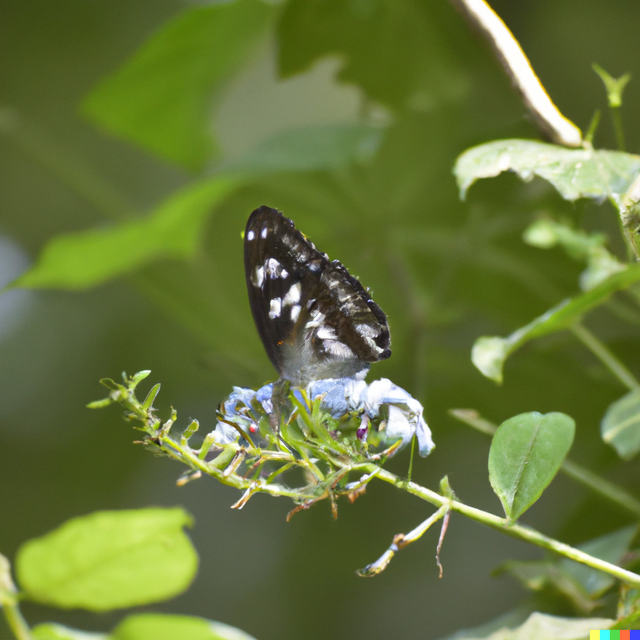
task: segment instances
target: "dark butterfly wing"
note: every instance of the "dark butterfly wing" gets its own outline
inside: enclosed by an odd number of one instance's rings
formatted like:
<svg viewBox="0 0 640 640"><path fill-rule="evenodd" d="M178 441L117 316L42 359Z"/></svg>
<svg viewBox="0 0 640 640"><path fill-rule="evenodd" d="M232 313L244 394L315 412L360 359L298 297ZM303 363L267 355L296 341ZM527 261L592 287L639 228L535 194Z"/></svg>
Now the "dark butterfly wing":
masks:
<svg viewBox="0 0 640 640"><path fill-rule="evenodd" d="M372 362L391 356L388 324L384 313L356 278L352 277L339 261L332 262L295 228L293 222L274 209L263 206L253 212L249 218L245 232L245 271L250 304L258 332L272 362L282 377L302 386L315 379L364 375Z"/></svg>

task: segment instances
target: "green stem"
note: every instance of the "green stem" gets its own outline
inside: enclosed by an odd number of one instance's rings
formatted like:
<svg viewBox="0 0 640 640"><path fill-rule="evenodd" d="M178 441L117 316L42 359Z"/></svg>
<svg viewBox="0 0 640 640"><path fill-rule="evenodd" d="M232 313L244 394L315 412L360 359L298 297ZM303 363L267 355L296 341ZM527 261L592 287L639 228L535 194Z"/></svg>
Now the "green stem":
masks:
<svg viewBox="0 0 640 640"><path fill-rule="evenodd" d="M412 482L408 482L383 469L377 474L378 478L410 493L438 507L448 505L451 509L483 524L513 537L533 544L595 569L609 574L629 584L635 588L640 588L640 575L633 573L613 564L592 556L570 546L548 537L527 526L515 524L508 524L507 520L484 511L469 506L436 493ZM370 465L371 471L375 465Z"/></svg>
<svg viewBox="0 0 640 640"><path fill-rule="evenodd" d="M372 463L362 463L351 466L348 470L343 468L338 473L343 475L348 471L363 471L376 474L378 478L425 500L438 507L448 506L453 510L481 523L514 537L552 551L558 554L614 576L640 590L640 576L617 566L594 557L565 544L548 537L526 526L511 524L505 519L456 501L409 481L404 480ZM263 492L271 495L290 497L297 501L306 500L318 500L321 496L310 487L303 490L292 489L276 484L264 484L233 474L226 476L218 469L213 468L194 454L188 446L184 447L169 438L164 438L160 441L164 451L176 459L181 460L225 483L240 489L252 489L254 493ZM590 486L596 487L603 482L592 478ZM578 474L584 482L586 473L578 473Z"/></svg>
<svg viewBox="0 0 640 640"><path fill-rule="evenodd" d="M18 602L17 590L11 575L11 565L8 559L0 553L0 608L3 612L8 625L17 640L32 640L32 636L30 630L19 609Z"/></svg>
<svg viewBox="0 0 640 640"><path fill-rule="evenodd" d="M30 630L19 609L17 602L12 605L3 605L3 610L7 623L17 640L32 640L32 636Z"/></svg>
<svg viewBox="0 0 640 640"><path fill-rule="evenodd" d="M640 588L640 576L617 566L589 555L577 549L548 537L528 527L515 524L509 524L507 520L448 498L415 483L404 480L372 463L365 463L352 466L351 471L361 470L371 473L375 473L378 478L425 500L438 507L447 507L481 523L514 537L552 551L558 554L609 574L630 584L635 588ZM287 496L299 501L303 499L317 499L321 497L310 491L293 490L276 484L263 484L232 474L224 478L219 470L212 468L189 453L188 447L182 447L176 442L163 441L165 449L173 452L175 457L188 459L190 463L227 484L243 489L253 488L254 492L264 492L276 496ZM182 456L175 455L178 451Z"/></svg>
<svg viewBox="0 0 640 640"><path fill-rule="evenodd" d="M31 632L19 609L18 601L12 581L9 586L11 590L0 589L0 608L3 612L8 625L17 640L32 640Z"/></svg>
<svg viewBox="0 0 640 640"><path fill-rule="evenodd" d="M625 150L625 145L623 129L620 113L619 107L610 107L610 110L618 148L621 152Z"/></svg>
<svg viewBox="0 0 640 640"><path fill-rule="evenodd" d="M221 470L199 458L197 450L193 450L186 444L172 440L164 433L177 417L174 413L163 429L157 429L158 420L151 415L151 408L144 409L132 393L135 386L129 381L129 388L119 387L118 397L112 396L113 400L121 402L133 410L133 416L146 424L142 429L150 436L145 442L155 448L159 448L166 454L231 486L250 491L236 505L243 506L251 495L261 492L293 498L299 505L302 501L315 502L326 497L334 498L332 490L342 478L351 472L366 472L371 477L375 476L399 489L406 491L438 507L450 509L515 538L525 541L614 576L640 590L640 576L546 536L529 527L511 523L505 519L467 505L407 480L402 479L371 462L347 464L342 461L331 461L339 467L324 482L296 489L240 476L232 469L230 473ZM237 451L244 450L251 456L273 455L274 452L263 452L257 448L245 449L235 444ZM284 463L302 464L291 456L285 454Z"/></svg>
<svg viewBox="0 0 640 640"><path fill-rule="evenodd" d="M258 491L275 496L282 496L291 498L297 501L317 499L318 495L311 490L307 491L285 487L277 484L270 484L252 481L251 479L242 477L234 473L227 475L221 470L200 459L188 445L183 446L178 442L165 435L159 441L159 445L167 456L186 464L192 468L213 477L222 483L243 490L256 486ZM287 453L276 457L273 452L269 452L269 459L276 458L289 461L290 457ZM291 460L292 464L303 466L299 462Z"/></svg>
<svg viewBox="0 0 640 640"><path fill-rule="evenodd" d="M621 361L617 359L611 351L595 336L581 324L577 323L570 328L577 338L598 357L601 361L620 381L625 386L631 390L635 390L640 388L640 384L633 374L629 371Z"/></svg>
<svg viewBox="0 0 640 640"><path fill-rule="evenodd" d="M561 467L561 471L595 492L615 503L636 515L640 515L640 502L632 495L622 488L584 467L570 460L565 460Z"/></svg>
<svg viewBox="0 0 640 640"><path fill-rule="evenodd" d="M515 524L509 524L507 520L441 495L412 482L404 480L372 463L360 463L338 472L343 475L348 471L363 471L376 474L378 478L425 500L438 507L449 507L453 510L481 523L514 537L552 551L558 554L609 574L628 583L635 588L640 589L640 576L617 566L589 555L570 546L548 537L528 527ZM287 496L297 501L306 500L318 500L321 496L311 488L304 490L293 490L277 484L265 484L240 477L234 473L226 476L219 470L198 459L187 446L182 448L179 443L166 438L161 441L164 451L179 460L187 461L191 466L215 477L222 482L240 489L252 489L254 493L263 492L276 496Z"/></svg>

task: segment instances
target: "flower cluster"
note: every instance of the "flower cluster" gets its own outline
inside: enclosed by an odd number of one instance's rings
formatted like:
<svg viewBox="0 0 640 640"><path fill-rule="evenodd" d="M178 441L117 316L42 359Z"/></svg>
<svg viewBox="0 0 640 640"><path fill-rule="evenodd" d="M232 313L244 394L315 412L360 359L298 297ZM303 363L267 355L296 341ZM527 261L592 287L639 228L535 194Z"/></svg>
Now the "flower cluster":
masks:
<svg viewBox="0 0 640 640"><path fill-rule="evenodd" d="M299 442L313 443L320 436L318 423L304 418L314 415L313 406L319 407L324 424L336 443L348 439L366 446L383 444L394 452L416 437L420 456L427 456L434 446L429 428L423 419L423 406L407 392L387 379L381 379L370 383L352 378L317 379L305 389L289 388L281 382L267 384L256 391L235 386L229 398L220 405L217 425L212 435L216 445L226 445L244 438L250 442L257 436L267 437L274 429L274 415L282 431L292 436L289 445L294 446Z"/></svg>

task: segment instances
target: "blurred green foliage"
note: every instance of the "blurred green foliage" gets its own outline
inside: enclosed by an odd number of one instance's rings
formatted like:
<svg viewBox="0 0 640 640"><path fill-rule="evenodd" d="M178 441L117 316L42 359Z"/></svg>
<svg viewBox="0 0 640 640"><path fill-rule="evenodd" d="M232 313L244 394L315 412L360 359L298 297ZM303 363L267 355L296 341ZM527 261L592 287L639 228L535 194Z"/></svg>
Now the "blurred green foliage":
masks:
<svg viewBox="0 0 640 640"><path fill-rule="evenodd" d="M279 208L322 248L360 277L390 318L393 358L375 366L369 378L387 376L423 402L438 449L414 466L414 479L433 488L446 472L461 500L499 513L487 476L488 442L447 417L449 408L471 406L496 423L525 411L562 411L576 420L572 457L629 488L640 484L637 463L625 463L600 440L600 418L626 390L568 331L533 341L507 361L501 388L482 376L470 362L471 345L481 335L508 335L577 291L581 267L558 248L542 251L523 242L521 233L542 214L609 236L611 253L626 259L614 209L608 203L566 202L539 178L525 185L511 175L477 184L461 204L452 171L456 157L468 147L497 138L539 138L497 63L449 3L412 0L292 0L267 7L256 0L191 7L174 1L24 3L6 0L0 12L0 275L3 284L18 276L58 234L113 234L117 223L142 235L137 261L112 256L121 276L88 291L12 291L0 297L0 407L1 552L11 558L22 541L48 531L70 517L98 509L184 504L196 519L193 539L201 557L200 573L190 591L162 608L231 623L259 638L435 638L506 612L528 595L509 578L492 578L489 571L509 557L540 559L539 552L457 517L452 519L441 557L446 572L440 582L433 558L438 532L430 531L374 580L359 580L353 570L377 557L394 533L412 528L424 515L409 497L375 484L353 505L341 504L337 522L323 504L283 521L291 505L261 496L239 512L229 510L236 492L203 479L176 489L180 468L132 446L132 432L115 411L88 412L84 406L101 393L98 378L149 368L163 384L162 400L212 426L216 407L234 385L257 386L275 377L254 330L246 298L240 233L250 212L262 203ZM637 5L629 0L518 3L502 0L491 3L520 41L557 106L583 129L608 98L590 64L595 61L617 77L628 71L637 78ZM559 477L522 520L570 543L582 542L631 522L631 516ZM618 297L588 317L587 325L638 376L639 350L635 301ZM180 194L200 206L183 238L153 220ZM640 127L630 115L640 100L637 82L626 87L622 115L628 152L640 150ZM118 617L69 612L56 619L77 628L104 630L115 627ZM224 199L204 203L196 197L230 176L243 178ZM594 146L614 149L616 132L604 121L595 135ZM335 136L325 153L318 153L318 130L352 132ZM31 621L52 619L50 610L27 604L24 611ZM570 603L541 599L548 612L573 613ZM278 140L286 160L272 163L268 141ZM226 14L225 32L215 37L219 22L195 17ZM404 475L408 458L399 455L390 467ZM157 251L157 237L174 241L174 250ZM169 62L158 43L175 37ZM362 148L373 129L378 139ZM109 104L118 90L126 97Z"/></svg>

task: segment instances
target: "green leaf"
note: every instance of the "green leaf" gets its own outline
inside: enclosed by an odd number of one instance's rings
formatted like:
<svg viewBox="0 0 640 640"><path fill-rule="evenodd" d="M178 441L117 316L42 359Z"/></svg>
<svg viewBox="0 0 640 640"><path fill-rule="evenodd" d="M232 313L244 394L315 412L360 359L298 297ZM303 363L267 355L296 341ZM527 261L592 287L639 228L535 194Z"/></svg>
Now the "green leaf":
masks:
<svg viewBox="0 0 640 640"><path fill-rule="evenodd" d="M548 595L554 596L560 594L569 600L575 608L583 614L588 613L602 604L594 600L578 580L568 572L563 570L557 563L547 560L540 561L509 561L503 564L501 568L517 579L527 588L536 592L552 592Z"/></svg>
<svg viewBox="0 0 640 640"><path fill-rule="evenodd" d="M635 389L610 405L607 410L601 422L601 434L604 441L615 448L619 456L628 461L640 451L640 389Z"/></svg>
<svg viewBox="0 0 640 640"><path fill-rule="evenodd" d="M99 400L91 402L86 405L86 408L93 409L100 409L109 406L116 401L111 398L106 398Z"/></svg>
<svg viewBox="0 0 640 640"><path fill-rule="evenodd" d="M590 555L614 564L620 565L632 542L637 532L637 525L631 525L581 544L577 548ZM592 569L586 565L567 559L563 559L558 563L562 570L570 575L583 586L587 593L593 596L599 597L609 588L616 583L616 579L609 574Z"/></svg>
<svg viewBox="0 0 640 640"><path fill-rule="evenodd" d="M614 629L637 629L640 616L640 591L636 589L629 589L622 593L618 604L617 619Z"/></svg>
<svg viewBox="0 0 640 640"><path fill-rule="evenodd" d="M177 615L145 614L128 616L114 631L111 640L255 640L255 638L237 628L221 623L211 621L201 618Z"/></svg>
<svg viewBox="0 0 640 640"><path fill-rule="evenodd" d="M517 607L490 620L474 627L466 629L461 629L446 637L439 640L472 640L487 638L496 631L515 628L523 624L531 614L533 609L529 602L525 602Z"/></svg>
<svg viewBox="0 0 640 640"><path fill-rule="evenodd" d="M590 630L595 629L599 630L610 629L616 621L611 619L601 618L567 618L534 612L529 617L523 624L515 628L504 627L488 635L477 636L471 631L467 634L455 636L456 640L476 640L481 637L488 640L580 640L588 638Z"/></svg>
<svg viewBox="0 0 640 640"><path fill-rule="evenodd" d="M589 255L587 268L580 274L580 286L582 290L587 291L594 288L614 274L625 270L627 266L620 262L608 251L602 247L591 249Z"/></svg>
<svg viewBox="0 0 640 640"><path fill-rule="evenodd" d="M139 383L145 379L151 374L151 370L143 370L136 373L131 376L128 381L129 382L128 386L132 389L135 389ZM126 383L127 382L127 378L125 373L123 373L123 377Z"/></svg>
<svg viewBox="0 0 640 640"><path fill-rule="evenodd" d="M577 260L587 260L591 251L596 248L601 248L606 242L606 235L599 233L589 234L581 229L575 229L566 224L546 218L541 218L530 225L523 234L524 241L529 245L545 249L560 245L564 248L569 256Z"/></svg>
<svg viewBox="0 0 640 640"><path fill-rule="evenodd" d="M530 412L515 416L502 423L496 432L491 445L489 456L489 476L492 488L500 499L508 519L514 521L535 502L554 478L572 445L575 429L575 421L570 417L557 411L544 415L537 412Z"/></svg>
<svg viewBox="0 0 640 640"><path fill-rule="evenodd" d="M227 169L227 173L195 182L172 195L147 218L128 222L109 228L94 229L58 236L52 239L42 252L36 265L13 282L11 286L28 288L87 289L128 273L160 258L189 258L196 252L204 223L214 208L236 188L256 174L275 171L339 169L354 161L369 159L375 152L383 136L382 130L363 125L335 125L308 128L284 132L260 144Z"/></svg>
<svg viewBox="0 0 640 640"><path fill-rule="evenodd" d="M142 404L143 410L148 411L152 407L153 403L159 392L161 387L161 383L156 383L150 390Z"/></svg>
<svg viewBox="0 0 640 640"><path fill-rule="evenodd" d="M466 197L467 190L477 179L494 177L505 171L515 171L524 181L538 176L550 182L566 200L573 201L579 198L593 198L601 200L610 197L618 203L640 171L640 156L616 151L579 149L574 150L554 145L528 140L509 139L490 142L468 149L457 159L454 170L462 200Z"/></svg>
<svg viewBox="0 0 640 640"><path fill-rule="evenodd" d="M193 170L200 170L218 147L211 135L211 115L212 103L231 75L247 58L265 30L274 9L260 0L237 0L230 2L220 2L207 6L189 8L159 29L119 70L99 84L83 102L82 111L89 118L112 133L134 142L159 155Z"/></svg>
<svg viewBox="0 0 640 640"><path fill-rule="evenodd" d="M526 561L509 561L501 567L522 582L525 587L535 591L545 591L550 589L561 594L572 602L575 608L582 613L588 613L603 603L596 600L616 583L616 579L606 573L595 570L585 565L564 558L560 560ZM627 552L636 533L636 526L632 525L580 545L576 548L590 555L614 564L619 565Z"/></svg>
<svg viewBox="0 0 640 640"><path fill-rule="evenodd" d="M168 509L151 508L131 511L103 511L70 520L45 536L28 541L18 550L16 565L18 579L26 598L61 608L83 608L94 611L103 611L161 601L183 592L191 583L197 568L197 554L182 528L191 525L191 517L180 508Z"/></svg>
<svg viewBox="0 0 640 640"><path fill-rule="evenodd" d="M229 166L230 170L257 172L284 171L303 171L340 169L355 161L364 161L372 157L377 150L382 140L383 130L362 124L329 125L312 126L280 132L257 145Z"/></svg>
<svg viewBox="0 0 640 640"><path fill-rule="evenodd" d="M32 636L34 640L106 640L110 637L106 634L98 633L92 633L69 628L65 626L53 623L45 623L39 625L32 629Z"/></svg>
<svg viewBox="0 0 640 640"><path fill-rule="evenodd" d="M513 333L510 338L492 337L484 336L476 339L472 348L471 358L472 362L479 370L482 374L500 384L502 383L504 362L508 356L518 346L512 346L513 340Z"/></svg>
<svg viewBox="0 0 640 640"><path fill-rule="evenodd" d="M54 237L44 249L36 265L17 279L11 286L30 288L85 289L130 272L156 259L169 257L178 258L190 257L196 251L203 224L213 208L237 186L237 179L226 176L220 176L198 182L179 191L162 204L157 210L145 219L128 222L109 228L95 229Z"/></svg>
<svg viewBox="0 0 640 640"><path fill-rule="evenodd" d="M501 384L503 377L503 365L508 356L529 340L565 329L579 321L584 314L603 302L614 292L627 287L640 279L640 265L633 265L612 275L581 295L565 300L531 322L505 338L497 337L480 337L474 343L471 358L474 365L487 377Z"/></svg>
<svg viewBox="0 0 640 640"><path fill-rule="evenodd" d="M627 242L634 252L637 259L640 259L640 178L639 175L632 183L622 200L620 208L620 217Z"/></svg>

